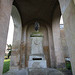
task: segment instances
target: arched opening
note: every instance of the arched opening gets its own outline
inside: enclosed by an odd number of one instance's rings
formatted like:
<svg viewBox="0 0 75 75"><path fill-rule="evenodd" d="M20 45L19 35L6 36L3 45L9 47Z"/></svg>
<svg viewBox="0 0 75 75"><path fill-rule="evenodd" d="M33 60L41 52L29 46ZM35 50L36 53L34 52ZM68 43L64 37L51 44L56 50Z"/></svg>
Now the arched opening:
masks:
<svg viewBox="0 0 75 75"><path fill-rule="evenodd" d="M60 29L64 29L64 24L62 15L61 14L60 21Z"/></svg>
<svg viewBox="0 0 75 75"><path fill-rule="evenodd" d="M9 30L8 30L7 45L6 45L6 50L5 50L5 60L4 61L3 73L6 73L8 70L12 69L12 66L15 67L16 64L18 67L17 69L19 68L19 65L18 64L20 62L20 53L19 52L20 51L20 44L21 44L21 32L22 32L22 29L21 26L23 25L21 24L21 19L19 13L17 9L14 5L12 5L12 12L11 11L10 22L9 22ZM18 53L16 54L16 53ZM10 56L11 56L11 57ZM16 59L17 58L17 59ZM18 62L18 63L17 62Z"/></svg>
<svg viewBox="0 0 75 75"><path fill-rule="evenodd" d="M11 56L12 46L13 39L14 29L14 23L12 17L13 16L10 16L9 27L7 39L7 42L5 51L4 64L3 69L3 73L7 73L5 72L9 71L10 67L10 61L11 57L9 56Z"/></svg>
<svg viewBox="0 0 75 75"><path fill-rule="evenodd" d="M20 52L21 48L20 50L21 46L21 38L22 28L22 24L20 15L18 10L13 4L11 14L13 19L14 25L14 33L13 37L14 35L13 39L12 50L11 56L10 69L16 68L14 69L18 70L20 66Z"/></svg>
<svg viewBox="0 0 75 75"><path fill-rule="evenodd" d="M60 23L60 35L62 46L62 47L64 58L69 58L68 46L67 45L66 41L65 30L64 32L65 28L64 30L64 24L62 15L61 14Z"/></svg>
<svg viewBox="0 0 75 75"><path fill-rule="evenodd" d="M39 23L40 25L39 32L43 33L44 36L43 41L43 50L47 63L47 67L50 67L50 61L49 58L50 60L49 51L49 44L48 40L49 42L48 35L48 31L47 24L43 22L40 21ZM26 44L25 57L26 60L25 61L26 65L25 63L26 67L28 67L29 55L30 57L31 51L31 40L30 35L34 32L36 32L34 26L35 28L34 23L31 23L27 25L26 34ZM25 31L25 30L24 29L24 31Z"/></svg>
<svg viewBox="0 0 75 75"><path fill-rule="evenodd" d="M62 47L63 53L65 60L66 69L71 70L71 64L70 61L71 63L70 58L68 47L66 40L65 32L63 19L62 15L61 14L60 23L60 35Z"/></svg>

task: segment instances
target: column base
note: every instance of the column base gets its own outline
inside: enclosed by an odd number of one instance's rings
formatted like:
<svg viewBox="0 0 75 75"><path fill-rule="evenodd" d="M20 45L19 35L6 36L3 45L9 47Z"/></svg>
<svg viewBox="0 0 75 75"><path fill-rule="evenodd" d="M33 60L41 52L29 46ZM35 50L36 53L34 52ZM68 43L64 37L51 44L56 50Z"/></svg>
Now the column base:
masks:
<svg viewBox="0 0 75 75"><path fill-rule="evenodd" d="M66 67L65 63L62 63L56 66L58 70L59 69L66 69Z"/></svg>
<svg viewBox="0 0 75 75"><path fill-rule="evenodd" d="M47 65L44 54L37 54L33 55L30 55L29 58L28 64L28 68L47 68Z"/></svg>

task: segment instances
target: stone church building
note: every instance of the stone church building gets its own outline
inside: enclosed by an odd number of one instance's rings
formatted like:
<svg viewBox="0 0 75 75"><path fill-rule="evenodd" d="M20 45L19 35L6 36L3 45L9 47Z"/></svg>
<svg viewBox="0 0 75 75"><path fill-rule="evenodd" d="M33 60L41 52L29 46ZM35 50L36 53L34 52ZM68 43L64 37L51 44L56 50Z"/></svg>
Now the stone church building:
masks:
<svg viewBox="0 0 75 75"><path fill-rule="evenodd" d="M0 0L0 65L0 75L2 75L3 67L4 57L5 53L4 53L6 45L7 39L8 30L9 26L10 15L12 16L14 24L14 30L13 41L11 57L10 68L9 73L5 75L26 75L28 74L12 74L11 70L12 71L15 73L15 71L18 72L21 70L25 69L28 70L28 68L32 68L32 69L28 71L30 71L33 69L35 69L33 65L34 60L35 61L37 62L41 61L40 64L44 66L42 67L46 70L45 71L52 68L56 69L65 68L65 58L70 57L70 59L72 67L72 71L73 75L75 75L75 0ZM39 28L39 32L43 33L41 34L40 33L36 34L34 33L34 36L30 36L33 32L36 32L35 27L35 22L38 22L40 26ZM64 30L60 30L60 24L59 26L60 20L61 15L63 16L64 26ZM39 64L35 63L36 69L38 65L39 67ZM37 37L39 38L36 39L39 41L35 41L36 36ZM33 45L34 43L37 44L38 46L34 45L36 46ZM31 71L29 75L33 75L35 74L31 74ZM39 51L39 52L34 51L36 50ZM32 57L32 62L30 61L31 59ZM40 72L41 70L43 68L40 68ZM33 43L34 40L35 42ZM41 74L44 75L46 74ZM64 74L59 74L62 75ZM31 39L32 37L32 41ZM42 51L42 55L41 53ZM42 35L43 34L43 37ZM44 39L41 39L42 38Z"/></svg>

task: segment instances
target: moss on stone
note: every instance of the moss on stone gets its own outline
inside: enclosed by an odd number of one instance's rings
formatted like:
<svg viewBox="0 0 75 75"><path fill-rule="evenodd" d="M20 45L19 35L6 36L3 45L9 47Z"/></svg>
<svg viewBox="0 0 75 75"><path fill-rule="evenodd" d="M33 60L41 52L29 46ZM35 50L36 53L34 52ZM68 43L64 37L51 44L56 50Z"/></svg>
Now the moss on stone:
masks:
<svg viewBox="0 0 75 75"><path fill-rule="evenodd" d="M34 32L29 36L32 37L43 37L43 34L41 32L37 31L38 32Z"/></svg>

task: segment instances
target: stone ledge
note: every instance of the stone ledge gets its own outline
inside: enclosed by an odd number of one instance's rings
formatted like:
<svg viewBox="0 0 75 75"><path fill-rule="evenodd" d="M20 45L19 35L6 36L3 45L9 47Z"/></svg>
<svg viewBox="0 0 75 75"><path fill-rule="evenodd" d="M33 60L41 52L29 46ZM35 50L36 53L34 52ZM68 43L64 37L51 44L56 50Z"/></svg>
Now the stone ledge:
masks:
<svg viewBox="0 0 75 75"><path fill-rule="evenodd" d="M43 37L43 34L40 32L34 32L29 36L32 37Z"/></svg>

